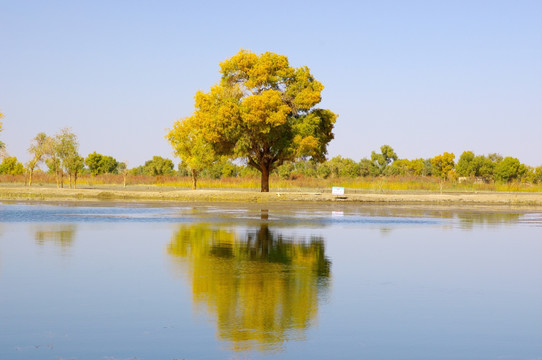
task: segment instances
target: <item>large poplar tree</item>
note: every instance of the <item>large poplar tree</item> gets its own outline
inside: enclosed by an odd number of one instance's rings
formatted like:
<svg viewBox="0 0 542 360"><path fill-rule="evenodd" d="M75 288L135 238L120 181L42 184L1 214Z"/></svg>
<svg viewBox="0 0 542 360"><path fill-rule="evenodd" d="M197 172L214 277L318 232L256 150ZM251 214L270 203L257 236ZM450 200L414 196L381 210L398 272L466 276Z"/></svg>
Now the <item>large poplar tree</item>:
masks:
<svg viewBox="0 0 542 360"><path fill-rule="evenodd" d="M333 138L332 131L337 115L329 110L316 108L321 99L321 93L324 86L313 77L308 67L293 68L289 64L287 57L269 52L259 55L247 50L243 50L220 64L221 80L206 93L201 91L197 92L195 98L195 111L191 117L179 120L179 122L189 121L212 147L216 154L245 159L248 165L261 172L261 192L269 192L269 173L285 161L303 158L311 158L316 161L324 161L328 144ZM173 145L175 134L171 133L168 136Z"/></svg>

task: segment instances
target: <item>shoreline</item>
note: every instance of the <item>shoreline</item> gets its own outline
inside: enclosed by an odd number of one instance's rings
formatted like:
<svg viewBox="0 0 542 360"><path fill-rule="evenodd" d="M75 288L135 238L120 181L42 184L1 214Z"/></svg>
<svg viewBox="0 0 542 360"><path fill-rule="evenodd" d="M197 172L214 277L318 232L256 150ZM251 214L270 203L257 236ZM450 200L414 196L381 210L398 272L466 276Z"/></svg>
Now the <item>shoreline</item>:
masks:
<svg viewBox="0 0 542 360"><path fill-rule="evenodd" d="M386 205L448 205L464 207L479 206L516 207L542 209L542 193L500 193L496 192L474 193L461 192L453 193L408 192L404 193L391 192L387 193L349 193L347 188L344 196L335 196L328 192L294 191L284 191L264 193L255 191L237 190L182 190L156 187L152 188L138 189L110 188L112 187L96 188L63 189L44 187L0 186L0 201L111 201L132 202L136 201L165 202L234 202L257 203L281 203L285 202L302 203L340 203Z"/></svg>

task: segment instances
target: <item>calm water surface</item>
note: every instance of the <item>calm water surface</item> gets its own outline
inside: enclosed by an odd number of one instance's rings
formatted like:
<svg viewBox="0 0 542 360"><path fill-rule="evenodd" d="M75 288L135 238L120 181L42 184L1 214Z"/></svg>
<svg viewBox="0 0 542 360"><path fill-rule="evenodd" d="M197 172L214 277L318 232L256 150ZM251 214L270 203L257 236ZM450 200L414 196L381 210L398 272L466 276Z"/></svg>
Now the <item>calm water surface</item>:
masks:
<svg viewBox="0 0 542 360"><path fill-rule="evenodd" d="M52 204L0 203L0 359L259 359L542 359L542 214L536 212L502 211L497 212L326 205L271 206L198 204L154 205L100 204Z"/></svg>

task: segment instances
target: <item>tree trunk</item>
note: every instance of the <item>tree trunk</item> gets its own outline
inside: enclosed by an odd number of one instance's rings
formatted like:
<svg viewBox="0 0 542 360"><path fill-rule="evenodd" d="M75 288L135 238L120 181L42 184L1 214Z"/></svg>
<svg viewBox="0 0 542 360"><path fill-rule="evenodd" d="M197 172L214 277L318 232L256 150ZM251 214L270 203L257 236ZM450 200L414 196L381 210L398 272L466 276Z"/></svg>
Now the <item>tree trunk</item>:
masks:
<svg viewBox="0 0 542 360"><path fill-rule="evenodd" d="M261 176L261 192L269 192L269 176L270 170L269 172L269 167L267 164L260 166Z"/></svg>
<svg viewBox="0 0 542 360"><path fill-rule="evenodd" d="M32 183L33 170L31 170L29 172L29 176L28 185L29 187L33 184Z"/></svg>
<svg viewBox="0 0 542 360"><path fill-rule="evenodd" d="M192 174L192 190L196 190L197 188L197 171L193 169L191 170Z"/></svg>
<svg viewBox="0 0 542 360"><path fill-rule="evenodd" d="M73 188L76 189L76 184L78 175L77 172L75 173L74 174Z"/></svg>
<svg viewBox="0 0 542 360"><path fill-rule="evenodd" d="M127 178L126 174L123 174L123 187L126 188L126 176Z"/></svg>

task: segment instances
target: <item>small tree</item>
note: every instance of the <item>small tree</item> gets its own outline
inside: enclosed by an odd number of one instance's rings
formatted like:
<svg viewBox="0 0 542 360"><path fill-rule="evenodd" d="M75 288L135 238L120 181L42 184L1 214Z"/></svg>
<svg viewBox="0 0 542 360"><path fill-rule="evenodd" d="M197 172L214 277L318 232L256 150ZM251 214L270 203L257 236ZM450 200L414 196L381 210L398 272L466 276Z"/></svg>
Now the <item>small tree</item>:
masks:
<svg viewBox="0 0 542 360"><path fill-rule="evenodd" d="M37 136L33 139L28 151L32 156L32 158L26 165L28 173L28 186L32 186L33 174L38 164L44 160L47 154L47 148L49 139L45 133L41 132L36 135Z"/></svg>
<svg viewBox="0 0 542 360"><path fill-rule="evenodd" d="M63 128L56 137L57 139L57 152L60 159L63 170L69 175L69 186L72 187L74 177L82 168L83 161L81 161L81 158L78 153L79 144L78 143L77 136L68 128Z"/></svg>
<svg viewBox="0 0 542 360"><path fill-rule="evenodd" d="M126 188L127 180L127 176L129 172L127 167L127 163L125 162L120 162L118 165L118 171L123 177L123 187Z"/></svg>
<svg viewBox="0 0 542 360"><path fill-rule="evenodd" d="M57 137L48 137L45 146L47 159L45 161L50 173L54 174L57 186L57 188L63 188L63 176L64 174L62 168L61 160L58 154L58 141Z"/></svg>
<svg viewBox="0 0 542 360"><path fill-rule="evenodd" d="M189 117L175 123L173 129L168 133L167 137L174 150L175 154L180 157L182 161L190 170L192 178L192 189L196 191L197 185L197 179L199 174L202 170L211 166L217 159L215 152L212 146L204 137L195 124L194 118Z"/></svg>
<svg viewBox="0 0 542 360"><path fill-rule="evenodd" d="M79 175L83 169L84 165L84 158L77 154L73 156L70 156L67 160L65 165L68 173L69 175L70 187L76 188L77 180Z"/></svg>
<svg viewBox="0 0 542 360"><path fill-rule="evenodd" d="M455 163L454 164L455 155L452 153L444 152L442 155L435 156L431 161L433 172L434 175L440 178L440 183L439 181L440 190L442 194L443 182L447 179L453 178Z"/></svg>

